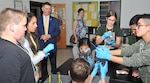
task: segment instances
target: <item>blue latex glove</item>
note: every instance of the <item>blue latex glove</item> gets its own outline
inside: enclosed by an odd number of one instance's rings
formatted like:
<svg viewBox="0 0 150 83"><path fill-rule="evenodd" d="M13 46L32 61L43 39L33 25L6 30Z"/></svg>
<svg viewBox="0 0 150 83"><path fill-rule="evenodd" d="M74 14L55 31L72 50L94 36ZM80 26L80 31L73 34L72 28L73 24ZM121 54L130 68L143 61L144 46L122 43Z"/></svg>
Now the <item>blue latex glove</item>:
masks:
<svg viewBox="0 0 150 83"><path fill-rule="evenodd" d="M93 61L91 57L89 56L88 55L87 60L90 65L90 67L92 67Z"/></svg>
<svg viewBox="0 0 150 83"><path fill-rule="evenodd" d="M112 33L111 31L108 31L106 32L101 36L103 40L110 36Z"/></svg>
<svg viewBox="0 0 150 83"><path fill-rule="evenodd" d="M99 44L98 48L97 46L95 52L96 50L96 57L99 58L103 59L110 60L111 54L109 49L108 49L103 45L100 46Z"/></svg>
<svg viewBox="0 0 150 83"><path fill-rule="evenodd" d="M97 73L99 68L99 63L101 62L96 62L94 66L93 71L91 73L92 76L95 77Z"/></svg>
<svg viewBox="0 0 150 83"><path fill-rule="evenodd" d="M111 46L115 46L115 40L111 40L113 41L106 41L106 44Z"/></svg>
<svg viewBox="0 0 150 83"><path fill-rule="evenodd" d="M43 50L45 54L54 49L54 44L48 44Z"/></svg>
<svg viewBox="0 0 150 83"><path fill-rule="evenodd" d="M46 53L45 56L46 59L50 54L51 53Z"/></svg>
<svg viewBox="0 0 150 83"><path fill-rule="evenodd" d="M101 78L106 78L106 74L108 71L108 61L105 61L105 64L103 66L102 63L99 63L100 67Z"/></svg>

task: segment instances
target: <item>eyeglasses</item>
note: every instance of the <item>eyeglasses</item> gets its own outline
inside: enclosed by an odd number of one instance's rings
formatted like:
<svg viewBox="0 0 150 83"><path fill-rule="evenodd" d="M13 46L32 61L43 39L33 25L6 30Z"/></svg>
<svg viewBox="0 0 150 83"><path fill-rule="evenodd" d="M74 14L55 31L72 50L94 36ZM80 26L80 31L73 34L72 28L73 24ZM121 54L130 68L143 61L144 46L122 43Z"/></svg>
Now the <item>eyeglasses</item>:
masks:
<svg viewBox="0 0 150 83"><path fill-rule="evenodd" d="M115 22L117 20L107 19L110 21Z"/></svg>
<svg viewBox="0 0 150 83"><path fill-rule="evenodd" d="M147 25L137 25L138 30L141 26L150 26L150 24L145 24Z"/></svg>

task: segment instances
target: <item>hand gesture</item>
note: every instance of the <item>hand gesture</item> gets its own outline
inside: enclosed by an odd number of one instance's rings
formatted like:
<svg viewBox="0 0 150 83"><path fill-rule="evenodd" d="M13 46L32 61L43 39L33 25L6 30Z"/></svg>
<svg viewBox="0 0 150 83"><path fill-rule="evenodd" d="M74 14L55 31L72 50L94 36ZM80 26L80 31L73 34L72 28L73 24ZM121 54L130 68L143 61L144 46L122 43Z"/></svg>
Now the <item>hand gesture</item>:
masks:
<svg viewBox="0 0 150 83"><path fill-rule="evenodd" d="M91 74L94 78L97 73L99 68L99 63L101 62L96 62L94 66L93 70Z"/></svg>
<svg viewBox="0 0 150 83"><path fill-rule="evenodd" d="M103 40L110 36L112 33L111 31L109 31L105 32L102 36L102 38Z"/></svg>
<svg viewBox="0 0 150 83"><path fill-rule="evenodd" d="M115 45L115 40L111 40L113 41L105 41L107 46L108 45L109 45L114 47Z"/></svg>
<svg viewBox="0 0 150 83"><path fill-rule="evenodd" d="M54 49L54 44L48 44L43 50L46 55L49 51L50 51Z"/></svg>
<svg viewBox="0 0 150 83"><path fill-rule="evenodd" d="M97 46L95 52L96 50L96 57L99 58L103 59L110 60L111 54L109 49L107 49L104 45L100 46L99 44L98 48Z"/></svg>
<svg viewBox="0 0 150 83"><path fill-rule="evenodd" d="M46 59L50 54L51 53L46 53L45 56Z"/></svg>
<svg viewBox="0 0 150 83"><path fill-rule="evenodd" d="M108 73L108 61L105 61L105 64L103 66L102 63L98 63L100 64L100 68L101 78L105 78L106 76L107 71Z"/></svg>
<svg viewBox="0 0 150 83"><path fill-rule="evenodd" d="M87 56L87 60L90 65L90 68L93 64L93 61L91 57L89 56Z"/></svg>
<svg viewBox="0 0 150 83"><path fill-rule="evenodd" d="M75 39L74 43L77 43L78 42L78 38L76 36Z"/></svg>

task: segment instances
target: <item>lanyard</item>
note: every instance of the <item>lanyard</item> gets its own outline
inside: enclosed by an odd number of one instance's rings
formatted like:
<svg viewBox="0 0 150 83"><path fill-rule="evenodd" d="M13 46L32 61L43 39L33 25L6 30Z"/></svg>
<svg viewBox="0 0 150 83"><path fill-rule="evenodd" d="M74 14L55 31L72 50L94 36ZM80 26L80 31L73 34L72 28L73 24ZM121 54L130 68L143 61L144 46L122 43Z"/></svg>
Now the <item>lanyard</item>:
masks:
<svg viewBox="0 0 150 83"><path fill-rule="evenodd" d="M18 42L18 44L16 44L17 46L29 55L28 50L25 48ZM32 60L31 62L34 73L36 70L36 69L33 63L32 64ZM30 58L30 60L31 60L31 59Z"/></svg>

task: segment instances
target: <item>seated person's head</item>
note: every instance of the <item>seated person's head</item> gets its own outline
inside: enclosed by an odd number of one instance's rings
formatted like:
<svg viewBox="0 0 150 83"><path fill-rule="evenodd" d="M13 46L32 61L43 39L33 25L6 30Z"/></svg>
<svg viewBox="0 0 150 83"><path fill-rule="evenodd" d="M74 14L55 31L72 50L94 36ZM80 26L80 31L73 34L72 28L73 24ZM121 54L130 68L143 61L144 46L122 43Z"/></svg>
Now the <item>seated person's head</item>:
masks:
<svg viewBox="0 0 150 83"><path fill-rule="evenodd" d="M141 16L142 15L136 15L132 17L129 23L129 25L131 29L133 34L136 35L136 29L138 21Z"/></svg>
<svg viewBox="0 0 150 83"><path fill-rule="evenodd" d="M90 46L90 40L87 38L83 38L79 40L79 45L78 43L80 54L81 55L86 55L84 56L89 55L90 55L91 51Z"/></svg>
<svg viewBox="0 0 150 83"><path fill-rule="evenodd" d="M73 61L70 68L69 75L71 76L72 80L72 82L83 83L84 83L84 82L87 78L90 73L90 65L89 64L85 59L81 58L78 58L74 60Z"/></svg>

